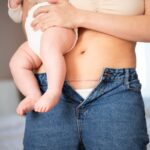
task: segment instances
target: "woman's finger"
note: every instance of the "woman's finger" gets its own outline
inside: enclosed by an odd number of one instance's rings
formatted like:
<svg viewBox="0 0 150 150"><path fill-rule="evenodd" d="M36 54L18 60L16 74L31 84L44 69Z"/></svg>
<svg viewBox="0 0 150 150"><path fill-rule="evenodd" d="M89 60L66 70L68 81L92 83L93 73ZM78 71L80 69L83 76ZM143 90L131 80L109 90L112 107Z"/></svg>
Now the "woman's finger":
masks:
<svg viewBox="0 0 150 150"><path fill-rule="evenodd" d="M43 32L49 28L52 27L52 23L51 25L50 23L47 19L47 23L46 21L41 27L41 29Z"/></svg>
<svg viewBox="0 0 150 150"><path fill-rule="evenodd" d="M33 21L32 20L31 26L34 27L38 24L41 23L46 19L47 19L47 15L43 15L45 14L37 16Z"/></svg>
<svg viewBox="0 0 150 150"><path fill-rule="evenodd" d="M52 26L54 26L53 23L53 21L46 17L47 18L45 18L41 21L34 25L36 26L33 27L35 31L40 30L42 30L43 31Z"/></svg>
<svg viewBox="0 0 150 150"><path fill-rule="evenodd" d="M50 7L48 6L42 6L40 7L34 11L34 15L32 16L36 17L41 14L44 13L48 13L50 9Z"/></svg>
<svg viewBox="0 0 150 150"><path fill-rule="evenodd" d="M32 27L36 30L42 29L40 30L45 30L49 27L54 26L60 26L70 28L74 28L76 24L74 17L76 13L76 9L71 5L68 3L60 3L56 4L52 4L47 6L43 6L36 10L35 15L36 16L32 23ZM68 14L67 12L68 10ZM39 15L40 14L42 15Z"/></svg>

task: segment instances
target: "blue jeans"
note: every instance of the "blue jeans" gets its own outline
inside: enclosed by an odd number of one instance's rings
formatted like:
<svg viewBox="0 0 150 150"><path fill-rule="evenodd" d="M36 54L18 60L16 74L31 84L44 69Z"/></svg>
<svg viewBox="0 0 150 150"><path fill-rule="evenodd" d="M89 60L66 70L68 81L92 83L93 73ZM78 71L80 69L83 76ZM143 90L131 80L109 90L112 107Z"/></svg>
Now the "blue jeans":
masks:
<svg viewBox="0 0 150 150"><path fill-rule="evenodd" d="M27 113L26 119L26 123L24 139L24 150L146 150L146 146L149 141L147 132L143 100L141 94L141 85L138 79L137 73L134 68L126 69L117 69L105 68L102 76L98 84L90 94L85 101L65 80L60 101L53 109L46 113L38 113L34 111ZM45 73L35 75L37 79L41 90L43 94L47 90L47 79Z"/></svg>

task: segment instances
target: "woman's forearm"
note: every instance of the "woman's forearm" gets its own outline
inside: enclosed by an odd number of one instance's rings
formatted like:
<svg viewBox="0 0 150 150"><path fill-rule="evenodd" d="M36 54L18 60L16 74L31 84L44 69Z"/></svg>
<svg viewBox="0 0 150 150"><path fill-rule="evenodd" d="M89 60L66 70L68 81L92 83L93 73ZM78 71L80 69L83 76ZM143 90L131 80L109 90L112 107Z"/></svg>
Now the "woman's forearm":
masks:
<svg viewBox="0 0 150 150"><path fill-rule="evenodd" d="M88 28L94 30L108 34L127 40L133 41L137 41L150 42L150 15L129 16L119 15L104 14L91 12L89 11L81 11L83 10L79 11L78 20L77 26L80 27Z"/></svg>
<svg viewBox="0 0 150 150"><path fill-rule="evenodd" d="M107 34L120 38L127 40L133 41L137 41L150 42L150 28L149 30L150 24L150 0L145 0L145 15L129 16L124 15L106 14L98 13L90 11L82 10L76 8L72 5L66 2L61 1L60 3L53 5L42 7L37 9L34 14L35 18L35 19L32 23L32 25L35 30L39 30L39 29L43 30L43 31L52 26L60 26L70 28L81 27L90 29ZM45 14L43 15L38 15L40 14Z"/></svg>

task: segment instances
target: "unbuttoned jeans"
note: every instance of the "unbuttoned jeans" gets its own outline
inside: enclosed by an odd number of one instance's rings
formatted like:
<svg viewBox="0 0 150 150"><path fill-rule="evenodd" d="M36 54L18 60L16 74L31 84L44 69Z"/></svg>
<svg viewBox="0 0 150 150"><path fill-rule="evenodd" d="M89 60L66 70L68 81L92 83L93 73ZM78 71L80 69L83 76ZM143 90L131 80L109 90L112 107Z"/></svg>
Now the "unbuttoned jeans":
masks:
<svg viewBox="0 0 150 150"><path fill-rule="evenodd" d="M100 78L99 82L97 85L86 99L84 99L65 81L63 86L62 93L59 103L51 110L45 113L38 113L33 111L26 114L26 123L24 139L24 150L146 150L146 146L149 141L147 132L144 107L143 100L141 94L141 87L135 68L117 69L105 68L103 73ZM47 89L47 78L45 73L40 74L36 74L35 76L38 82L42 93L44 93Z"/></svg>

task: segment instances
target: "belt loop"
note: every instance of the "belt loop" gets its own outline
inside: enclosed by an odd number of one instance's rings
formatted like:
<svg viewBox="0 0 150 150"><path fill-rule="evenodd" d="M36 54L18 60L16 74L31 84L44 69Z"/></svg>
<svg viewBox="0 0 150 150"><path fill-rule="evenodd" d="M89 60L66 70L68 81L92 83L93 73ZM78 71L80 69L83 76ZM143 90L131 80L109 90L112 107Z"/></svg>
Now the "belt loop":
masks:
<svg viewBox="0 0 150 150"><path fill-rule="evenodd" d="M99 85L101 83L104 77L105 71L106 71L106 67L105 69L104 67L99 78Z"/></svg>
<svg viewBox="0 0 150 150"><path fill-rule="evenodd" d="M129 69L125 69L125 80L124 78L125 86L126 84L129 88L129 80L130 70Z"/></svg>

